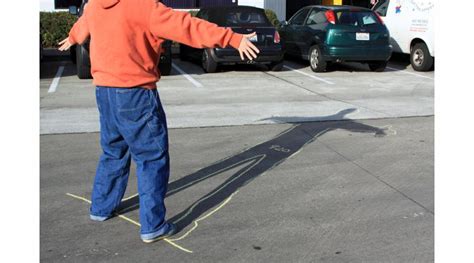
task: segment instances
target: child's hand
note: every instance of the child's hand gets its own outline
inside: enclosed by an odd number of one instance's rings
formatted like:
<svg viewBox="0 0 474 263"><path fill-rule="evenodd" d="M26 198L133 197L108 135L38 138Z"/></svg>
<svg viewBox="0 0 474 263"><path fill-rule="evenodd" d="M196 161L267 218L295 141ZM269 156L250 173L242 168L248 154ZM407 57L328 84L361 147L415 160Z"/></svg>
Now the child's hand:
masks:
<svg viewBox="0 0 474 263"><path fill-rule="evenodd" d="M244 55L250 60L252 60L258 56L256 55L260 52L259 49L248 39L256 35L256 31L255 33L248 34L243 37L240 43L240 45L238 49L240 56L242 60L245 60Z"/></svg>
<svg viewBox="0 0 474 263"><path fill-rule="evenodd" d="M72 45L69 40L69 38L67 38L58 43L58 45L59 45L61 46L57 49L60 51L65 51L69 49Z"/></svg>

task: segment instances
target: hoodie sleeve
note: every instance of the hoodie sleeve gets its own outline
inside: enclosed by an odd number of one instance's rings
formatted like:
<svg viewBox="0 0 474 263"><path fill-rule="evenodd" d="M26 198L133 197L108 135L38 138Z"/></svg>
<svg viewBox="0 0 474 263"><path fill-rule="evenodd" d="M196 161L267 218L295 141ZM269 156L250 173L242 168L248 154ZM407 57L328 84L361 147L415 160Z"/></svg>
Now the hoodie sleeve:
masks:
<svg viewBox="0 0 474 263"><path fill-rule="evenodd" d="M153 35L160 38L172 40L181 43L197 48L201 48L224 47L231 46L237 49L239 46L243 35L235 33L229 28L223 28L201 19L194 18L187 12L174 11L173 9L167 7L161 3L157 3L153 8L151 12L150 25L150 30Z"/></svg>
<svg viewBox="0 0 474 263"><path fill-rule="evenodd" d="M89 4L85 4L84 11L81 17L76 22L73 26L69 33L69 40L71 44L82 44L89 36L90 35L87 21L87 9L88 11L87 5Z"/></svg>

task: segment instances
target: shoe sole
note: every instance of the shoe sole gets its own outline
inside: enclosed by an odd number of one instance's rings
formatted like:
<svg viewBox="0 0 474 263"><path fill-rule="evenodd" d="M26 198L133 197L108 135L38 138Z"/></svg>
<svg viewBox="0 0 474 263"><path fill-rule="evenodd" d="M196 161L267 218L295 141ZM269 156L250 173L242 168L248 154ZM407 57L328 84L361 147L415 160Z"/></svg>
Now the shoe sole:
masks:
<svg viewBox="0 0 474 263"><path fill-rule="evenodd" d="M143 243L147 244L156 243L154 242L159 241L168 237L170 236L162 236L154 239L143 240L142 238Z"/></svg>
<svg viewBox="0 0 474 263"><path fill-rule="evenodd" d="M159 236L159 237L153 239L145 240L142 239L143 242L147 244L153 243L167 238L175 234L176 234L177 230L178 229L173 229L175 230L171 233L167 234L163 236Z"/></svg>
<svg viewBox="0 0 474 263"><path fill-rule="evenodd" d="M154 239L146 240L141 240L145 243L148 244L153 243L167 238L171 235L167 235L165 236L161 236Z"/></svg>

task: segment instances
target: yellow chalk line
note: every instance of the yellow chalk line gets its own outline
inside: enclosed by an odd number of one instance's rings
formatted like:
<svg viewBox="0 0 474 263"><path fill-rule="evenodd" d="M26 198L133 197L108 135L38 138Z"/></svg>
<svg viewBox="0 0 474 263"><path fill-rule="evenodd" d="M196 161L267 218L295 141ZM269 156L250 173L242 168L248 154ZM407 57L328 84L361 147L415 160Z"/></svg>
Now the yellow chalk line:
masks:
<svg viewBox="0 0 474 263"><path fill-rule="evenodd" d="M74 198L84 201L90 204L91 204L91 201L83 197L78 196L70 193L66 193L66 195L67 195Z"/></svg>
<svg viewBox="0 0 474 263"><path fill-rule="evenodd" d="M394 130L392 125L387 125L382 127L381 128L381 129L385 129L393 135L397 135L397 131L395 129Z"/></svg>
<svg viewBox="0 0 474 263"><path fill-rule="evenodd" d="M162 240L166 241L169 244L185 252L189 253L193 253L193 251L187 249L173 242L172 240L166 238ZM140 227L141 226L140 223L137 222L123 215L122 215L115 213L118 217L135 225ZM75 195L70 193L66 193L66 195L86 202L90 204L91 204L91 201L83 197Z"/></svg>
<svg viewBox="0 0 474 263"><path fill-rule="evenodd" d="M223 202L217 207L213 210L204 216L194 221L194 226L184 234L181 237L173 239L169 239L172 241L178 241L183 239L186 237L193 231L198 227L198 222L203 220L207 218L219 210L223 207L231 200L234 195L238 193L238 189L237 191L233 193Z"/></svg>
<svg viewBox="0 0 474 263"><path fill-rule="evenodd" d="M175 189L168 191L168 194L174 194L174 193L179 191L182 189L187 188L187 187L196 183L198 183L205 180L206 179L211 177L224 171L232 169L250 161L254 160L254 159L259 156L255 156L248 158L223 168L214 172L189 183Z"/></svg>
<svg viewBox="0 0 474 263"><path fill-rule="evenodd" d="M221 163L232 158L245 152L252 148L255 148L264 144L268 142L268 141L260 143L254 146L248 147L230 156L219 160L213 163L212 163L204 168L199 169L202 170L208 167L213 166L219 163ZM217 172L212 173L212 174L198 180L196 181L201 181L206 179L209 177L219 173L224 170L228 169L229 168L231 169L238 166L242 163L248 162L247 161L255 158L256 157L251 157L247 159L246 159L228 167L217 171ZM300 125L295 125L275 136L269 140L269 141L273 140L290 132ZM185 187L195 182L193 182L185 185L179 188L172 190L168 191L168 193L173 193ZM180 179L168 183L170 184L174 183ZM133 196L128 198L128 199L133 197L135 196Z"/></svg>
<svg viewBox="0 0 474 263"><path fill-rule="evenodd" d="M179 238L171 239L169 241L178 241L183 239L189 235L193 231L198 227L198 222L203 220L207 218L219 210L227 204L231 200L233 196L239 192L239 189L233 193L223 202L217 207L209 213L198 219L193 222L194 226ZM225 170L231 169L247 162L256 158L261 157L258 161L246 169L246 170L240 174L244 174L260 163L266 157L266 154L254 156L238 162L228 167L219 170L199 180L202 181L210 177L220 173ZM211 166L221 162L223 162L233 157L246 151L251 148L253 148L249 147L232 156L222 159L210 165ZM290 132L300 125L294 125L294 126L279 134L272 139L272 140ZM180 190L196 182L192 182L171 191L170 192L172 193ZM239 176L233 180L232 180L216 191L220 190L241 176ZM195 204L191 210L191 212L196 205L210 197L210 196ZM255 147L265 144L263 143L253 146ZM137 194L127 198L127 200L137 195ZM182 216L178 221L182 220L183 218ZM186 217L189 213L189 212L185 214ZM269 169L272 169L275 165ZM289 157L291 158L294 154Z"/></svg>
<svg viewBox="0 0 474 263"><path fill-rule="evenodd" d="M233 193L223 202L217 207L209 213L194 221L194 226L179 238L171 239L162 239L169 244L179 249L188 253L193 253L192 251L184 248L180 246L172 241L178 241L183 239L189 235L193 231L198 227L198 222L204 220L212 215L225 206L231 200L233 196L239 192L239 189ZM263 157L256 162L245 170L241 175L244 174L260 163L267 156L265 154L252 157L239 162L230 166L233 168L245 163L250 160L255 159L259 157ZM123 219L127 221L140 227L141 225L137 222L125 216L115 213L118 217ZM305 146L315 140L313 139L303 145L300 150L292 154L284 160L291 158L295 155L302 151ZM85 198L68 193L66 194L70 196L84 201L90 204L92 202ZM300 125L295 125L289 129L275 137L275 138L283 135L290 132L294 129ZM229 168L229 167L217 171L207 176L199 181L206 179L209 177L219 173ZM121 200L126 201L136 197L138 193L128 197ZM218 191L234 181L241 176L238 176L220 188ZM283 161L283 160L270 167L267 171L273 168ZM216 162L217 163L224 161L232 157L228 157ZM191 211L193 210L194 206L205 200L209 198L210 196L194 205ZM174 190L177 191L189 185L186 185ZM318 134L318 135L329 130L327 129ZM177 220L181 221L183 217ZM260 175L267 174L265 172ZM246 151L244 149L241 153ZM389 131L391 127L388 127ZM185 216L190 213L188 212Z"/></svg>
<svg viewBox="0 0 474 263"><path fill-rule="evenodd" d="M213 196L228 185L230 184L248 171L250 170L262 161L267 156L264 154L262 155L258 155L247 159L244 161L252 160L256 160L254 159L261 158L242 172L240 172L240 175L229 181L225 184L218 188L214 190L213 189L213 194L199 200L195 203L189 208L187 213L186 213L178 219L175 221L177 222L181 221L193 211L195 207L204 201L212 197Z"/></svg>
<svg viewBox="0 0 474 263"><path fill-rule="evenodd" d="M178 241L183 239L189 235L193 231L198 227L198 222L203 220L207 218L222 208L231 200L233 196L239 192L239 189L233 193L222 203L212 211L204 216L194 221L194 226L179 238L171 239L171 241ZM261 155L257 155L253 157L248 158L231 166L236 167L251 160L256 160L254 159L260 158L260 159L243 171L241 174L242 175L252 169L267 157L266 153ZM283 160L274 164L266 171L259 176L262 176L264 175L282 162L291 158L299 153L309 144L315 140L319 136L315 136L314 139L307 142L297 151L292 154ZM196 203L190 210L190 212L186 213L183 217L179 218L178 221L182 220L186 216L193 210L196 205L214 195L212 195ZM216 193L240 177L240 175L235 178L224 185L217 189ZM280 135L283 135L292 130L297 126L295 126ZM318 135L322 134L330 129L326 129L317 134ZM218 174L224 168L212 174Z"/></svg>

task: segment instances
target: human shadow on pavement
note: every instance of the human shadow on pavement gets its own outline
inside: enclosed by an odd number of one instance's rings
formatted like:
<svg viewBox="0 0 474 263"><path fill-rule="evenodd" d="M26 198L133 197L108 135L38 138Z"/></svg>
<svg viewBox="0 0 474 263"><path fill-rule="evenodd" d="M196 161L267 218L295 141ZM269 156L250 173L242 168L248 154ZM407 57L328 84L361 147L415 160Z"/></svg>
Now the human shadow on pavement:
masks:
<svg viewBox="0 0 474 263"><path fill-rule="evenodd" d="M172 182L168 186L167 198L177 193L213 177L237 167L243 167L232 175L223 183L207 194L198 199L183 211L168 220L178 225L178 229L182 229L189 225L210 210L223 202L239 189L280 164L297 153L305 146L314 141L321 136L329 132L340 129L352 132L365 133L372 133L377 137L386 135L385 130L351 120L346 120L344 117L348 114L355 111L355 109L345 109L334 115L317 118L283 117L275 117L269 118L278 123L297 123L272 139L243 151L213 164L196 172ZM123 203L120 214L126 212L137 209L138 204L138 196ZM329 120L344 120L342 121L334 121L314 122L320 120ZM309 120L313 122L304 122Z"/></svg>

